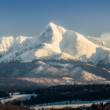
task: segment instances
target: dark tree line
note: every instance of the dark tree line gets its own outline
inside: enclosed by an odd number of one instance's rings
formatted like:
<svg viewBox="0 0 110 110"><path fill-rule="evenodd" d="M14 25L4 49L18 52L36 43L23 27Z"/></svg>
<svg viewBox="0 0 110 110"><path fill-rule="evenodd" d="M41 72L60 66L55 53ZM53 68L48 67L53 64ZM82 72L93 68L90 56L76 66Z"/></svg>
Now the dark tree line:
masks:
<svg viewBox="0 0 110 110"><path fill-rule="evenodd" d="M2 90L0 90L0 98L5 97L9 97L9 93Z"/></svg>
<svg viewBox="0 0 110 110"><path fill-rule="evenodd" d="M37 97L32 96L29 100L21 101L14 101L10 103L19 105L22 103L29 106L30 105L39 104L48 103L46 104L51 103L52 103L60 101L67 101L67 100L71 102L73 100L91 101L95 100L99 100L110 99L110 85L61 85L57 86L54 86L41 89L38 89L31 91L30 90L25 92L24 90L19 92L24 93L33 93L33 92L39 95L35 96Z"/></svg>

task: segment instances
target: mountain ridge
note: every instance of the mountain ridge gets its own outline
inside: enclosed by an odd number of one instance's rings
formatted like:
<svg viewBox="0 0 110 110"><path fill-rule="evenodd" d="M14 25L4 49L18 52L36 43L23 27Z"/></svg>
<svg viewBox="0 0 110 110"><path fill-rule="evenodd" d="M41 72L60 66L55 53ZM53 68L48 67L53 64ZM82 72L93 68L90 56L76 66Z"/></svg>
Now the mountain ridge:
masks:
<svg viewBox="0 0 110 110"><path fill-rule="evenodd" d="M110 48L109 48L99 45L96 44L87 38L85 36L71 30L70 31L60 26L58 26L55 24L51 22L46 26L46 27L42 33L37 37L31 37L19 36L16 38L12 37L2 37L4 38L0 41L2 42L0 45L0 54L7 55L8 52L12 50L13 47L14 49L15 54L18 49L18 53L22 53L22 51L25 52L33 49L36 58L39 57L37 58L43 57L41 54L45 53L44 57L47 57L52 55L55 54L61 54L65 53L71 56L71 59L73 56L73 60L75 56L75 58L83 60L83 61L89 59L92 63L95 63L91 60L90 60L90 56L96 52L96 48L102 48L102 52L103 50L108 51L110 51ZM39 52L35 51L37 47L39 47L41 48L37 51ZM82 58L85 57L85 59ZM69 44L67 43L69 42ZM67 45L68 44L68 47ZM20 52L19 51L20 49Z"/></svg>
<svg viewBox="0 0 110 110"><path fill-rule="evenodd" d="M1 67L0 72L0 76L3 77L7 76L10 77L50 77L52 78L57 77L58 79L59 75L61 79L64 80L64 77L68 77L66 79L67 82L72 83L72 82L71 78L76 79L81 81L86 81L90 83L105 83L110 80L108 77L110 77L109 66L110 68L110 48L104 45L96 39L95 38L87 37L74 31L66 29L51 22L46 26L46 27L43 32L38 35L37 37L33 37L19 36L15 38L11 36L7 37L1 37L0 40L0 63ZM44 63L43 64L38 62L40 61ZM91 69L96 69L94 70Z"/></svg>

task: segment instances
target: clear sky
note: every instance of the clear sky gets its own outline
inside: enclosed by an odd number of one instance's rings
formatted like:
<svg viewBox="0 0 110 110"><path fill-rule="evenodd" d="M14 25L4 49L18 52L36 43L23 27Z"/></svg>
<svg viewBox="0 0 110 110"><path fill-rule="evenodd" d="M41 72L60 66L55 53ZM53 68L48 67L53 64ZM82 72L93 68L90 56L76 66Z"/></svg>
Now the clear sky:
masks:
<svg viewBox="0 0 110 110"><path fill-rule="evenodd" d="M70 29L76 31L85 35L95 36L99 36L104 33L110 33L110 0L0 0L0 36L7 36L11 35L16 36L20 35L33 36L39 34L45 27L49 22L53 22L58 25L60 25L68 29Z"/></svg>

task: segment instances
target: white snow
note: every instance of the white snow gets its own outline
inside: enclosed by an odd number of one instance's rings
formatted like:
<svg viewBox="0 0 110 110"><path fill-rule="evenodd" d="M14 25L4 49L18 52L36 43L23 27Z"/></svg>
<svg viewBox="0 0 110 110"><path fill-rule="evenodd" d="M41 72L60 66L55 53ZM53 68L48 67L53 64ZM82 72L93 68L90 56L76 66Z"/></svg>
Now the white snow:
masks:
<svg viewBox="0 0 110 110"><path fill-rule="evenodd" d="M99 81L97 80L101 81L106 80L106 79L99 76L97 76L93 74L86 71L83 71L81 76L80 74L81 77L79 78L85 81Z"/></svg>
<svg viewBox="0 0 110 110"><path fill-rule="evenodd" d="M105 60L105 58L107 56L110 51L110 48L106 47L107 46L102 45L104 41L102 37L101 36L100 41L98 37L97 39L89 37L86 38L86 37L78 33L71 30L64 29L64 28L55 24L51 22L50 22L44 30L39 36L33 37L19 36L15 38L11 36L7 37L1 37L0 40L0 55L2 55L0 62L5 62L13 60L19 60L23 62L30 62L34 60L34 59L38 59L42 58L44 59L48 57L50 60L50 58L63 59L67 60L70 59L75 59L85 61L90 61L95 64L102 60ZM106 39L106 44L108 44L107 41ZM101 54L102 56L101 55L99 58L100 52ZM98 51L99 49L100 47L100 51ZM105 57L102 57L103 56L105 56Z"/></svg>
<svg viewBox="0 0 110 110"><path fill-rule="evenodd" d="M80 101L73 101L70 103L69 101L65 101L52 103L48 103L48 105L46 104L42 104L36 105L31 108L34 108L36 110L43 108L46 108L44 109L49 108L58 108L71 107L75 108L83 106L91 106L94 102L96 104L104 102L103 103L109 102L110 100L101 100L97 101L99 100L93 101L82 101L78 100Z"/></svg>
<svg viewBox="0 0 110 110"><path fill-rule="evenodd" d="M17 93L16 95L15 92L12 96L12 97L4 99L1 100L1 103L4 103L15 100L20 101L18 100L22 101L28 99L30 99L32 95L33 96L38 96L35 94L21 94Z"/></svg>
<svg viewBox="0 0 110 110"><path fill-rule="evenodd" d="M88 61L96 65L100 62L102 62L105 64L106 64L110 63L110 48L108 45L110 40L108 36L105 40L103 36L99 38L87 37L86 37L83 35L71 30L68 30L51 22L46 26L46 27L42 33L40 33L40 35L34 37L20 36L19 36L15 38L13 36L5 37L1 37L0 40L0 62L8 62L18 60L22 62L31 62L36 59L44 60L45 59L53 60L54 59L59 60L63 59L64 60L79 60L84 62L88 62ZM71 64L68 65L70 66L66 67L62 65L61 68L62 71L67 72L74 75L74 77L79 78L85 80L106 80L102 78L102 77L94 75L91 73L86 72L81 69L82 68L74 67L76 68L70 67ZM40 67L37 69L40 71L43 69ZM58 61L56 65L58 66Z"/></svg>
<svg viewBox="0 0 110 110"><path fill-rule="evenodd" d="M14 38L11 36L7 37L0 37L0 53L7 51L8 51L8 50L11 46L13 44Z"/></svg>

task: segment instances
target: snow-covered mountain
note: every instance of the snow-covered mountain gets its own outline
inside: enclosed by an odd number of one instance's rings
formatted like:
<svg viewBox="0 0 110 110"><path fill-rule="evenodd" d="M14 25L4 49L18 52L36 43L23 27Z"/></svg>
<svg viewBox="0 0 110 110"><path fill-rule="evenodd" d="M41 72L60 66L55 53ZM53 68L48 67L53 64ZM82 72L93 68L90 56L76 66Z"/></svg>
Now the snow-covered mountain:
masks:
<svg viewBox="0 0 110 110"><path fill-rule="evenodd" d="M109 82L110 78L109 65L110 67L110 48L109 43L102 38L99 38L87 37L72 30L68 30L51 22L46 27L43 32L39 35L35 37L18 36L16 38L11 36L7 37L1 37L0 40L0 76L3 77L43 77L60 78L68 83L74 83L73 79L77 80L79 82L86 81L90 83L104 83Z"/></svg>

